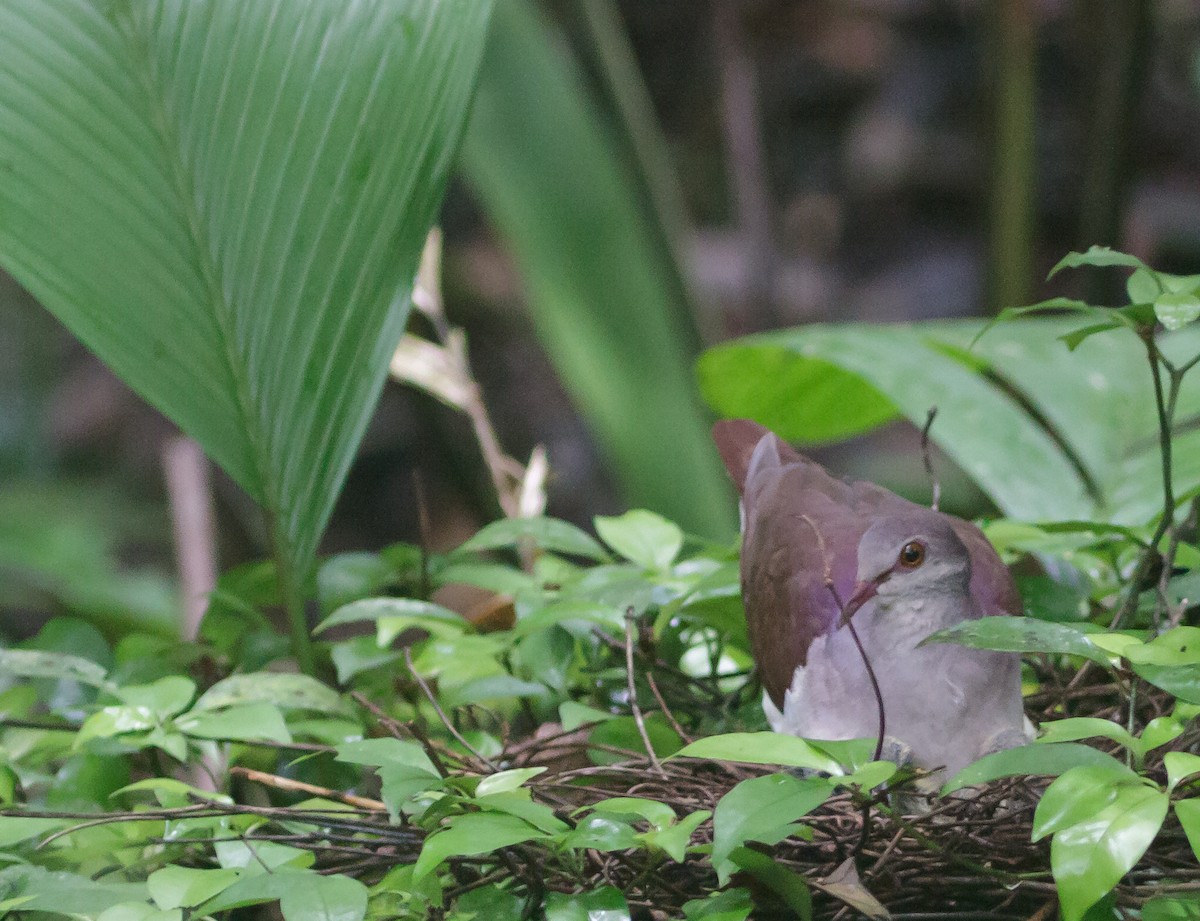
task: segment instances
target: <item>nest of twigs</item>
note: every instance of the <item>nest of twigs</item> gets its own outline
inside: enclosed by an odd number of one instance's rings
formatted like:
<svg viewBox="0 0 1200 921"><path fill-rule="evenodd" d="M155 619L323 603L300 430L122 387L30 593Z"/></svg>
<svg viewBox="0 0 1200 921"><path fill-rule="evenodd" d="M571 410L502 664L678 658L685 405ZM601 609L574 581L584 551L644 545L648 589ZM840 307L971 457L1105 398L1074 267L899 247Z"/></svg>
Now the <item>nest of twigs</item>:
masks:
<svg viewBox="0 0 1200 921"><path fill-rule="evenodd" d="M803 820L812 830L811 839L791 838L764 850L778 864L797 872L811 884L815 918L859 918L864 903L855 900L865 890L897 919L1053 919L1057 905L1047 842L1031 843L1031 820L1046 779L1012 777L947 798L919 797L913 789L885 794L869 809L842 792ZM528 784L535 798L569 821L579 808L612 796L638 796L668 804L681 816L699 810L713 810L721 797L742 780L772 772L770 768L686 759L653 760L638 756L612 765L588 765L586 732L527 739L513 746L503 760L506 767L545 763L551 769ZM535 906L548 891L574 892L609 884L623 891L636 918L680 918L683 903L705 897L719 887L708 858L693 855L680 864L643 851L583 852L583 867L577 859L559 861L533 845L519 845L499 853L454 859L450 865L457 884L446 892L451 897L509 876ZM354 816L342 814L342 840L327 827L309 836L292 835L288 843L312 848L323 867L374 880L393 865L415 861L423 840L419 829L389 825L386 816L368 806ZM1185 835L1172 814L1148 853L1117 889L1117 904L1136 908L1152 895L1200 889L1200 869ZM1120 716L1114 687L1044 676L1044 692L1028 700L1033 718L1051 719L1067 715ZM768 890L748 878L735 880L755 893L757 919L793 916ZM1138 695L1138 722L1161 715L1172 699L1149 688ZM1200 750L1200 730L1193 727L1150 761L1151 774L1160 773L1164 750ZM711 841L711 821L699 827L692 843ZM383 719L382 729L400 735L405 727Z"/></svg>

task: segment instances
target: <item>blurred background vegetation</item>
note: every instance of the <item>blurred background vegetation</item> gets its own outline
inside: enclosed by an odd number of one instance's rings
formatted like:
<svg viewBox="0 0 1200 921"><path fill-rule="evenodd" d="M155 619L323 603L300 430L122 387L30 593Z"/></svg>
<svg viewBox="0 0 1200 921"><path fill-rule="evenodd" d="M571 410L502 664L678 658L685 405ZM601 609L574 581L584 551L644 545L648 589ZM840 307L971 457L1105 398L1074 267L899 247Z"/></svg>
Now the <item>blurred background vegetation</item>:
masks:
<svg viewBox="0 0 1200 921"><path fill-rule="evenodd" d="M636 505L654 508L702 535L729 538L736 523L734 499L707 441L707 413L694 383L693 362L703 348L737 335L822 321L898 321L981 315L1057 293L1114 301L1104 284L1066 276L1045 287L1035 283L1067 249L1112 244L1174 273L1200 272L1200 15L1189 0L804 0L548 0L499 3L473 114L443 215L445 308L450 322L467 330L473 367L504 448L520 460L542 443L550 458L549 513L580 523ZM163 453L174 429L111 374L11 280L0 274L0 627L12 638L28 636L55 612L137 618L172 629L176 594ZM434 550L453 546L501 512L468 422L423 392L389 383L323 543L327 552L425 539ZM840 469L913 493L926 489L914 430L900 423L819 455ZM257 512L231 481L213 471L221 569L266 555ZM944 505L971 515L988 511L965 478L943 468ZM428 512L428 531L421 536L418 491Z"/></svg>

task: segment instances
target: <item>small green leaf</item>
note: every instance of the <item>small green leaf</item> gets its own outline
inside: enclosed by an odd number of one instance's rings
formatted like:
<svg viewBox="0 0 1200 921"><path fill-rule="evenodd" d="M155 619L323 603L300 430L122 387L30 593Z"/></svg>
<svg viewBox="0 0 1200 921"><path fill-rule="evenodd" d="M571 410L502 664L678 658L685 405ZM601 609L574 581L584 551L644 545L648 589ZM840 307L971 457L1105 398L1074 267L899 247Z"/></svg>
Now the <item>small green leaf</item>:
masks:
<svg viewBox="0 0 1200 921"><path fill-rule="evenodd" d="M619 716L600 723L591 730L588 741L590 745L599 745L645 755L645 744L632 716ZM657 757L664 758L679 752L683 745L682 739L666 722L655 714L644 719L644 727ZM595 763L610 764L625 760L623 756L614 752L594 748L589 750L589 755Z"/></svg>
<svg viewBox="0 0 1200 921"><path fill-rule="evenodd" d="M456 552L473 552L511 546L526 538L543 550L577 556L597 561L605 561L609 556L597 541L579 528L562 520L544 517L503 519L489 524L460 546Z"/></svg>
<svg viewBox="0 0 1200 921"><path fill-rule="evenodd" d="M1200 664L1173 666L1161 666L1135 663L1132 668L1137 675L1153 685L1188 703L1200 704Z"/></svg>
<svg viewBox="0 0 1200 921"><path fill-rule="evenodd" d="M667 827L675 822L676 814L672 807L656 800L634 797L616 797L602 800L587 808L592 810L622 817L635 816L648 822L653 828L660 829Z"/></svg>
<svg viewBox="0 0 1200 921"><path fill-rule="evenodd" d="M416 768L432 776L438 776L436 768L423 748L419 744L391 738L359 740L336 746L337 760L355 764L363 764L378 767L388 767L399 766Z"/></svg>
<svg viewBox="0 0 1200 921"><path fill-rule="evenodd" d="M1003 750L987 755L964 768L943 786L941 794L945 796L965 787L1013 776L1058 776L1073 768L1088 765L1107 766L1114 758L1089 746L1068 742L1029 745Z"/></svg>
<svg viewBox="0 0 1200 921"><path fill-rule="evenodd" d="M164 719L185 709L195 695L196 685L189 679L181 676L174 675L164 677L148 685L128 686L117 689L114 694L131 707L146 709L158 717Z"/></svg>
<svg viewBox="0 0 1200 921"><path fill-rule="evenodd" d="M1136 784L1118 786L1112 802L1087 820L1062 829L1055 834L1051 846L1051 866L1058 889L1064 921L1079 921L1089 907L1111 890L1140 859L1158 834L1167 813L1168 796L1155 787Z"/></svg>
<svg viewBox="0 0 1200 921"><path fill-rule="evenodd" d="M708 898L689 901L682 906L686 921L747 921L754 906L750 894L745 888L734 888L710 894Z"/></svg>
<svg viewBox="0 0 1200 921"><path fill-rule="evenodd" d="M1174 811L1187 837L1195 856L1200 860L1200 799L1177 800L1174 804Z"/></svg>
<svg viewBox="0 0 1200 921"><path fill-rule="evenodd" d="M638 840L636 832L632 825L613 816L603 813L591 813L578 821L575 828L564 840L564 846L574 850L592 849L604 852L633 849L637 846Z"/></svg>
<svg viewBox="0 0 1200 921"><path fill-rule="evenodd" d="M1108 655L1089 640L1084 633L1068 625L1021 617L1005 616L990 616L975 620L965 621L927 637L921 644L951 643L968 647L1010 652L1035 652L1065 654L1081 656L1111 669Z"/></svg>
<svg viewBox="0 0 1200 921"><path fill-rule="evenodd" d="M1117 799L1120 790L1127 786L1140 786L1144 781L1115 759L1109 759L1108 763L1079 766L1066 771L1049 786L1036 807L1032 829L1032 840L1037 841L1048 835L1088 820L1092 818Z"/></svg>
<svg viewBox="0 0 1200 921"><path fill-rule="evenodd" d="M509 675L491 675L468 681L460 685L443 687L440 694L441 702L445 708L450 709L476 703L517 698L537 698L546 697L550 692L546 685L533 681L528 681Z"/></svg>
<svg viewBox="0 0 1200 921"><path fill-rule="evenodd" d="M572 701L566 701L559 706L559 715L563 730L569 732L574 730L585 724L602 722L618 718L616 714L610 713Z"/></svg>
<svg viewBox="0 0 1200 921"><path fill-rule="evenodd" d="M731 860L743 870L749 873L781 899L803 921L812 921L812 901L808 885L802 877L777 863L770 857L743 846L735 849L730 856Z"/></svg>
<svg viewBox="0 0 1200 921"><path fill-rule="evenodd" d="M64 653L21 649L0 649L0 673L31 678L47 678L71 680L97 687L109 687L105 669L90 659Z"/></svg>
<svg viewBox="0 0 1200 921"><path fill-rule="evenodd" d="M342 606L336 610L316 627L314 632L319 633L335 625L359 622L378 622L380 634L384 633L384 621L388 622L387 630L391 635L385 643L381 641L378 645L385 646L393 638L409 626L422 628L434 635L442 635L448 632L455 634L464 632L470 625L462 616L436 603L413 599L382 597L361 599Z"/></svg>
<svg viewBox="0 0 1200 921"><path fill-rule="evenodd" d="M770 732L732 733L703 738L689 744L676 753L674 757L691 757L747 763L799 767L839 775L844 773L840 764L813 744L794 736Z"/></svg>
<svg viewBox="0 0 1200 921"><path fill-rule="evenodd" d="M1172 741L1180 736L1184 730L1183 724L1172 716L1156 717L1148 723L1137 740L1134 750L1139 759L1144 758L1146 754Z"/></svg>
<svg viewBox="0 0 1200 921"><path fill-rule="evenodd" d="M175 726L187 735L202 738L248 741L267 740L289 744L293 740L279 708L271 703L259 702L232 706L220 711L204 711L188 714L175 720Z"/></svg>
<svg viewBox="0 0 1200 921"><path fill-rule="evenodd" d="M503 813L523 820L541 831L554 835L562 835L570 832L570 826L557 817L549 806L532 801L530 791L523 789L518 789L506 792L494 793L476 797L475 802L481 809Z"/></svg>
<svg viewBox="0 0 1200 921"><path fill-rule="evenodd" d="M1131 303L1152 303L1164 290L1158 274L1144 267L1139 267L1128 278L1126 284L1126 290Z"/></svg>
<svg viewBox="0 0 1200 921"><path fill-rule="evenodd" d="M436 585L465 584L502 594L513 595L536 588L537 584L532 576L518 569L506 565L483 563L452 563L436 570L434 577Z"/></svg>
<svg viewBox="0 0 1200 921"><path fill-rule="evenodd" d="M1142 908L1141 921L1200 921L1200 896L1156 896L1145 903Z"/></svg>
<svg viewBox="0 0 1200 921"><path fill-rule="evenodd" d="M476 787L475 796L480 797L492 794L507 792L520 788L529 780L545 772L547 767L532 767L506 770L484 777Z"/></svg>
<svg viewBox="0 0 1200 921"><path fill-rule="evenodd" d="M1195 292L1165 293L1154 301L1154 311L1157 318L1168 331L1175 331L1193 322L1200 317L1200 299Z"/></svg>
<svg viewBox="0 0 1200 921"><path fill-rule="evenodd" d="M872 761L860 767L851 773L838 779L839 786L849 786L861 788L870 791L889 781L897 772L898 768L895 763L887 761Z"/></svg>
<svg viewBox="0 0 1200 921"><path fill-rule="evenodd" d="M639 836L647 845L660 849L676 862L681 863L686 859L687 849L696 830L712 814L707 810L700 810L689 814L678 822L665 828L653 830Z"/></svg>
<svg viewBox="0 0 1200 921"><path fill-rule="evenodd" d="M1099 323L1087 325L1063 334L1058 338L1067 345L1069 351L1073 351L1081 344L1094 335L1110 331L1110 330L1122 328L1126 325L1115 321L1107 321Z"/></svg>
<svg viewBox="0 0 1200 921"><path fill-rule="evenodd" d="M605 886L590 892L575 894L552 893L545 899L545 921L630 921L630 912L624 895L613 886Z"/></svg>
<svg viewBox="0 0 1200 921"><path fill-rule="evenodd" d="M473 813L456 817L449 827L426 838L414 869L414 880L418 881L434 870L450 857L479 855L524 842L550 836L522 820L506 814L488 813Z"/></svg>
<svg viewBox="0 0 1200 921"><path fill-rule="evenodd" d="M204 693L192 708L193 712L255 702L265 702L274 704L283 710L310 710L328 714L345 712L349 709L340 694L318 681L305 675L271 672L258 672L231 676L216 683Z"/></svg>
<svg viewBox="0 0 1200 921"><path fill-rule="evenodd" d="M1045 722L1041 725L1042 735L1037 739L1037 743L1075 742L1082 739L1099 737L1110 739L1128 749L1134 749L1136 745L1135 740L1126 729L1114 721L1100 718L1080 717Z"/></svg>
<svg viewBox="0 0 1200 921"><path fill-rule="evenodd" d="M1164 766L1167 772L1168 782L1168 792L1173 792L1182 781L1195 774L1200 773L1200 755L1187 752L1168 752L1163 757Z"/></svg>
<svg viewBox="0 0 1200 921"><path fill-rule="evenodd" d="M1174 666L1200 664L1200 627L1179 626L1147 642L1122 653L1131 663L1138 665Z"/></svg>
<svg viewBox="0 0 1200 921"><path fill-rule="evenodd" d="M622 557L649 570L660 571L666 570L675 559L683 545L683 532L677 525L652 512L642 509L634 509L618 517L597 516L594 521L597 532L607 545Z"/></svg>
<svg viewBox="0 0 1200 921"><path fill-rule="evenodd" d="M1101 267L1114 266L1123 266L1153 272L1141 260L1134 256L1120 252L1104 246L1093 245L1085 253L1071 252L1057 263L1049 273L1048 278L1052 277L1064 268L1075 268L1085 266Z"/></svg>
<svg viewBox="0 0 1200 921"><path fill-rule="evenodd" d="M206 870L172 866L168 866L151 874L147 879L147 887L154 902L162 910L194 907L214 897L234 883L239 877L237 870L225 869Z"/></svg>
<svg viewBox="0 0 1200 921"><path fill-rule="evenodd" d="M834 783L825 777L798 778L789 774L775 774L742 781L724 795L715 808L713 820L713 847L711 861L718 874L719 882L724 885L735 868L728 858L732 851L750 841L773 845L795 833L797 820L822 804L834 790Z"/></svg>

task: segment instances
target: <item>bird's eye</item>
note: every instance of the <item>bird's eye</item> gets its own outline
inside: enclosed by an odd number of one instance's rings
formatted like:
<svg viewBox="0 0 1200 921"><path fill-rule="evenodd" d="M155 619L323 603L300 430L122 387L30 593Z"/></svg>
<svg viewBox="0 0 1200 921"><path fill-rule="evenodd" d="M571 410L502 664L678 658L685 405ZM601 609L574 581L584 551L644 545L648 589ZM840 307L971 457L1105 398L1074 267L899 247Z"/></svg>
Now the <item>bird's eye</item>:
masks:
<svg viewBox="0 0 1200 921"><path fill-rule="evenodd" d="M908 568L917 568L924 562L926 553L925 545L917 541L912 541L904 545L900 552L898 560L901 566Z"/></svg>

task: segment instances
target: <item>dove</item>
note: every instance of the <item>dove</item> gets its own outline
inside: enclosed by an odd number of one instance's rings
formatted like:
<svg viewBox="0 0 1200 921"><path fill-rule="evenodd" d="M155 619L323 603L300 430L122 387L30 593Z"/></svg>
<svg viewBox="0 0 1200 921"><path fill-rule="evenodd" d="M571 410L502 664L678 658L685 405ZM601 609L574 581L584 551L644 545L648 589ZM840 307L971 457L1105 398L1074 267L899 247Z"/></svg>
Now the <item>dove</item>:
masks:
<svg viewBox="0 0 1200 921"><path fill-rule="evenodd" d="M837 479L757 423L736 418L715 424L714 442L742 496L742 590L752 654L764 687L763 708L773 730L821 741L877 736L880 724L879 708L863 657L871 663L882 698L888 756L947 778L985 754L1026 743L1032 728L1023 711L1019 656L945 644L919 645L931 633L970 619L1022 612L1022 603L1007 569L980 529L965 520L912 503L873 483ZM852 623L863 648L861 654L847 623Z"/></svg>

